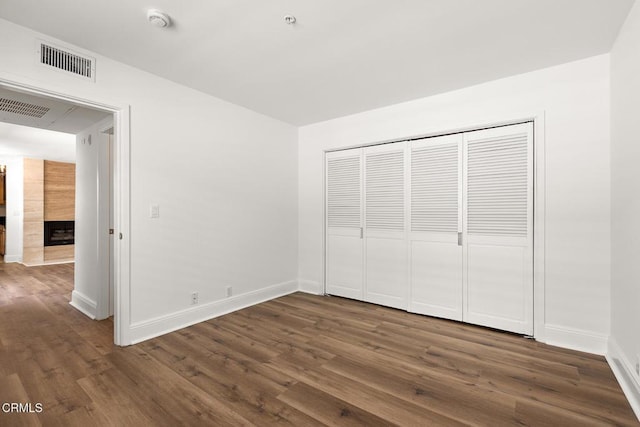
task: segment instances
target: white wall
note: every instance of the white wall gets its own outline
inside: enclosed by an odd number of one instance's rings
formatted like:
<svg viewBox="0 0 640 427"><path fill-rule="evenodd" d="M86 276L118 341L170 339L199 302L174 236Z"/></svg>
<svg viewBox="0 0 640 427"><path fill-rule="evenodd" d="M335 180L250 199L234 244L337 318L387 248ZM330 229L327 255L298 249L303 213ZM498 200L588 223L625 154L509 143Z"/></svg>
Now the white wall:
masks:
<svg viewBox="0 0 640 427"><path fill-rule="evenodd" d="M640 359L640 224L640 135L638 128L640 91L640 3L636 2L629 15L611 52L611 155L612 189L612 322L609 355L612 360L611 364L626 392L638 416L640 417L640 376L635 371Z"/></svg>
<svg viewBox="0 0 640 427"><path fill-rule="evenodd" d="M21 262L23 250L23 216L24 194L23 190L24 186L23 178L24 172L24 165L22 157L6 157L0 159L0 164L4 164L7 166L6 183L6 217L5 254L4 258L5 262Z"/></svg>
<svg viewBox="0 0 640 427"><path fill-rule="evenodd" d="M37 65L33 54L36 37L50 38L0 19L0 79L8 79L85 99L96 100L111 105L130 104L131 250L131 322L128 335L134 342L273 296L293 291L297 286L297 167L296 128L284 123L97 55L96 83L92 83ZM149 219L150 204L160 205L160 219ZM190 306L190 292L199 292L199 305ZM233 297L226 298L225 286L233 286Z"/></svg>
<svg viewBox="0 0 640 427"><path fill-rule="evenodd" d="M553 343L604 354L610 323L610 257L609 80L609 55L603 55L584 60L491 82L456 91L307 126L299 129L299 277L302 288L312 292L319 292L323 278L323 154L325 150L448 131L544 113L546 149L546 245L545 310L546 340Z"/></svg>

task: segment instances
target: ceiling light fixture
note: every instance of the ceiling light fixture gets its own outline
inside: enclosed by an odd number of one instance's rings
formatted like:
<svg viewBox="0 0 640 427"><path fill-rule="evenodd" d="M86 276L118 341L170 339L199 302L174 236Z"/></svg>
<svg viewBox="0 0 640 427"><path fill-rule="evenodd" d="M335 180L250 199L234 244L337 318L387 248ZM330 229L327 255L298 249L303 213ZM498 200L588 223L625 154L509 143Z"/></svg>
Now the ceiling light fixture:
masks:
<svg viewBox="0 0 640 427"><path fill-rule="evenodd" d="M295 16L291 15L286 15L284 16L284 20L288 25L292 25L296 23L296 19Z"/></svg>
<svg viewBox="0 0 640 427"><path fill-rule="evenodd" d="M147 13L147 17L149 22L153 25L160 28L165 28L171 26L171 20L169 16L165 13L161 11L154 9L149 9Z"/></svg>

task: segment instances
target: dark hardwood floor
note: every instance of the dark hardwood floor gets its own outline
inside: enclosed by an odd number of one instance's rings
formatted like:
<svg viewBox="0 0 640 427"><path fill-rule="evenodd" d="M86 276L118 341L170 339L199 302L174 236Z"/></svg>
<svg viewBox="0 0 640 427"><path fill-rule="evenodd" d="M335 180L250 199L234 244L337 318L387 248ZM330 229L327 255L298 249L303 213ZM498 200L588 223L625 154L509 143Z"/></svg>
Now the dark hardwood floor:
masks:
<svg viewBox="0 0 640 427"><path fill-rule="evenodd" d="M0 403L42 403L42 413L0 413L0 425L120 426L177 425L390 425L415 426L430 425L523 425L546 426L640 425L603 357L543 345L517 336L338 298L293 294L125 348L112 346L113 326L112 321L92 321L68 305L73 279L73 264L26 268L17 264L1 264L0 269Z"/></svg>

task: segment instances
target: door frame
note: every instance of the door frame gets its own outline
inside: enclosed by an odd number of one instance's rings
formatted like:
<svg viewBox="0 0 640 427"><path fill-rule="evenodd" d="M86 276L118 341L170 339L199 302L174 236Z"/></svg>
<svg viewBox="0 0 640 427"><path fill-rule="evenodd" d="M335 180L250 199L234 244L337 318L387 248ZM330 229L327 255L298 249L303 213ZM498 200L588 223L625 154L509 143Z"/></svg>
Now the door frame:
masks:
<svg viewBox="0 0 640 427"><path fill-rule="evenodd" d="M323 150L323 162L326 162L326 154L332 152L355 148L360 148L396 142L413 140L511 125L528 122L533 122L533 283L533 338L542 342L546 341L545 330L545 208L546 168L545 145L545 110L522 112L509 115L503 114L497 117L487 118L448 129L437 129L426 133L409 135L397 138ZM326 294L327 240L326 220L323 221L323 267L322 274L323 294ZM326 219L326 166L323 170L324 177L323 181L323 206L324 218Z"/></svg>
<svg viewBox="0 0 640 427"><path fill-rule="evenodd" d="M113 114L114 140L114 175L113 179L114 191L114 205L112 209L114 216L114 223L117 237L115 246L114 271L114 344L122 346L129 345L131 341L130 334L130 273L131 269L130 246L130 105L121 103L94 98L80 98L66 93L53 91L39 85L27 84L9 79L0 74L0 86L9 89L28 93L35 96L46 97L104 111Z"/></svg>

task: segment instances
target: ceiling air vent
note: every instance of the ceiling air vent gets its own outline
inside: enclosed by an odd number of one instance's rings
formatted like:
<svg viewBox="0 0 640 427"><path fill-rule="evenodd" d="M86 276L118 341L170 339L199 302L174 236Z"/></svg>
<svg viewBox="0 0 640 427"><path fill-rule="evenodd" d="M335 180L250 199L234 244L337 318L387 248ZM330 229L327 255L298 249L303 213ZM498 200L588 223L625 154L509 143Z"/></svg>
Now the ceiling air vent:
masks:
<svg viewBox="0 0 640 427"><path fill-rule="evenodd" d="M87 56L80 55L69 50L54 46L48 43L39 41L38 46L39 62L44 65L50 66L55 68L90 80L95 81L95 59Z"/></svg>
<svg viewBox="0 0 640 427"><path fill-rule="evenodd" d="M41 118L50 110L50 108L34 104L27 103L20 101L0 97L0 111L2 111L30 117Z"/></svg>

